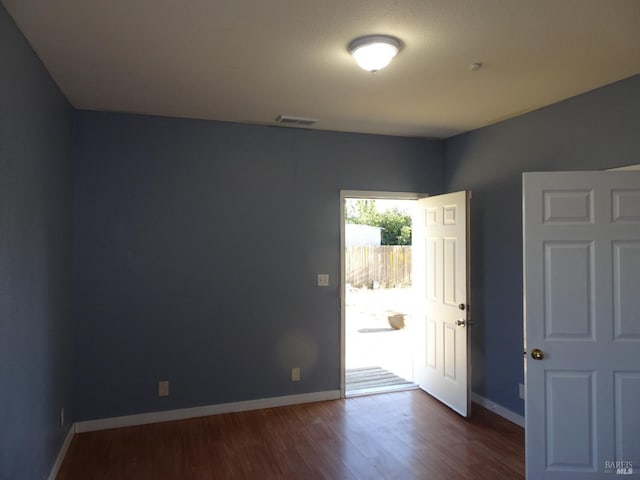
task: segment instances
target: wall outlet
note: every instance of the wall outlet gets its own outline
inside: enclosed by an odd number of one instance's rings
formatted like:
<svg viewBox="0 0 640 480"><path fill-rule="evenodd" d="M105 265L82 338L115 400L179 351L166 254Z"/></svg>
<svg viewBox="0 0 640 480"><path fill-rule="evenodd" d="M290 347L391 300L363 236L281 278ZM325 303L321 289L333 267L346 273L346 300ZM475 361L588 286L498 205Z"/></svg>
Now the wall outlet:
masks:
<svg viewBox="0 0 640 480"><path fill-rule="evenodd" d="M295 367L291 369L291 381L293 382L300 381L301 377L301 371L299 367Z"/></svg>
<svg viewBox="0 0 640 480"><path fill-rule="evenodd" d="M158 396L160 397L164 397L169 396L169 381L159 381L158 384Z"/></svg>
<svg viewBox="0 0 640 480"><path fill-rule="evenodd" d="M327 274L318 274L317 277L317 286L329 286L329 275Z"/></svg>
<svg viewBox="0 0 640 480"><path fill-rule="evenodd" d="M519 384L519 396L521 399L525 399L525 385L523 384Z"/></svg>
<svg viewBox="0 0 640 480"><path fill-rule="evenodd" d="M60 411L60 426L63 427L64 427L64 406Z"/></svg>

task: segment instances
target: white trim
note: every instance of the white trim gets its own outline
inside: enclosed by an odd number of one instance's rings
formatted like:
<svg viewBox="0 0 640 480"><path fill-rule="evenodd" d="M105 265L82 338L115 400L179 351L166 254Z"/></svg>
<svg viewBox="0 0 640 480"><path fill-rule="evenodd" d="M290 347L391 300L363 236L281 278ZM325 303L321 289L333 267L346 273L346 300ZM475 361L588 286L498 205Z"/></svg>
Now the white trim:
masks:
<svg viewBox="0 0 640 480"><path fill-rule="evenodd" d="M635 165L630 165L622 167L608 169L608 170L613 171L623 171L636 170L640 170L640 164L633 164Z"/></svg>
<svg viewBox="0 0 640 480"><path fill-rule="evenodd" d="M340 192L342 201L346 198L363 199L373 199L408 200L416 200L428 197L428 194L413 192L403 192L381 191L348 190L341 190Z"/></svg>
<svg viewBox="0 0 640 480"><path fill-rule="evenodd" d="M75 433L75 424L71 424L62 445L61 446L55 461L52 467L49 475L47 480L55 480L58 474L60 468L73 438Z"/></svg>
<svg viewBox="0 0 640 480"><path fill-rule="evenodd" d="M524 416L518 414L502 406L479 395L472 391L471 396L471 400L475 403L486 408L491 411L511 422L516 424L523 428L525 427L525 421Z"/></svg>
<svg viewBox="0 0 640 480"><path fill-rule="evenodd" d="M346 362L346 334L345 277L346 279L344 252L345 252L345 229L344 225L345 221L345 199L349 198L364 199L381 199L404 200L416 200L427 197L428 194L413 192L366 191L360 190L340 190L340 224L339 228L340 234L340 278L339 295L341 323L340 330L340 398L346 398L346 382L345 378Z"/></svg>
<svg viewBox="0 0 640 480"><path fill-rule="evenodd" d="M284 396L236 402L188 408L163 411L108 418L79 422L75 423L75 432L79 433L116 428L155 423L235 412L241 412L259 409L332 400L341 398L339 390L330 390L303 394Z"/></svg>
<svg viewBox="0 0 640 480"><path fill-rule="evenodd" d="M345 207L345 200L348 196L345 191L340 191L340 206L339 225L340 241L339 245L340 273L339 298L340 310L340 398L346 398L346 328L345 297L346 293L345 286L346 273L345 260Z"/></svg>

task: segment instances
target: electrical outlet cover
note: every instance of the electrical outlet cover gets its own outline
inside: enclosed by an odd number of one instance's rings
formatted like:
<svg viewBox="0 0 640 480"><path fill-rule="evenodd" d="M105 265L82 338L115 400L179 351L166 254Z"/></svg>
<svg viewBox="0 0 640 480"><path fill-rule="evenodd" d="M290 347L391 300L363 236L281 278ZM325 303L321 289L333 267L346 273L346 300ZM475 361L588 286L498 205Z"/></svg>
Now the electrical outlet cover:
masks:
<svg viewBox="0 0 640 480"><path fill-rule="evenodd" d="M169 381L159 381L158 384L158 396L160 397L164 397L169 396Z"/></svg>

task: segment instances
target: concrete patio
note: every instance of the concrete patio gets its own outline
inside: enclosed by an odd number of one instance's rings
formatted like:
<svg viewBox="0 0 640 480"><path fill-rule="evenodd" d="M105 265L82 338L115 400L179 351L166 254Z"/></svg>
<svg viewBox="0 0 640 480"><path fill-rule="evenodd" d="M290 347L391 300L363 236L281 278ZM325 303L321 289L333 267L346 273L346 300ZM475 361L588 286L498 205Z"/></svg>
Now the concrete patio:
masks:
<svg viewBox="0 0 640 480"><path fill-rule="evenodd" d="M388 391L395 388L412 388L413 368L413 340L411 334L411 288L368 289L347 288L346 292L346 368L348 372L346 388L348 394L372 393L376 391ZM405 314L405 328L397 330L390 327L387 316L399 313ZM386 375L371 369L369 378L363 380L363 369L377 367L393 375ZM360 385L354 383L357 377ZM356 369L361 371L357 372L349 372Z"/></svg>

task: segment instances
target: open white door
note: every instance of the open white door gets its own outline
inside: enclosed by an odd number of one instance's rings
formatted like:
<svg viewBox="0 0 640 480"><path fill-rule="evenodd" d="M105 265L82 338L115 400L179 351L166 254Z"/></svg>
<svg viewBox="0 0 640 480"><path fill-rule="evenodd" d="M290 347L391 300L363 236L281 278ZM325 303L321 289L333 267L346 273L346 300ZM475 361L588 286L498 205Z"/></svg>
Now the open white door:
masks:
<svg viewBox="0 0 640 480"><path fill-rule="evenodd" d="M614 478L615 474L638 474L640 470L640 172L551 172L547 173L524 173L523 178L523 205L526 416L526 477L533 480Z"/></svg>
<svg viewBox="0 0 640 480"><path fill-rule="evenodd" d="M422 389L465 417L470 415L469 335L468 294L468 220L468 193L463 191L418 200L413 230L413 282L417 298L417 307L415 324L417 345L414 363L415 381Z"/></svg>

